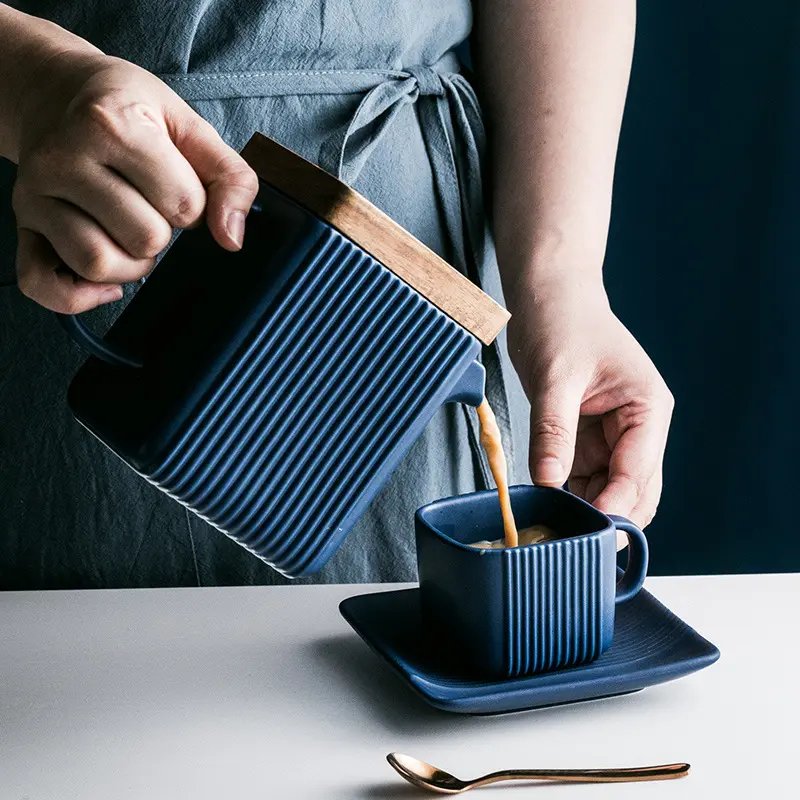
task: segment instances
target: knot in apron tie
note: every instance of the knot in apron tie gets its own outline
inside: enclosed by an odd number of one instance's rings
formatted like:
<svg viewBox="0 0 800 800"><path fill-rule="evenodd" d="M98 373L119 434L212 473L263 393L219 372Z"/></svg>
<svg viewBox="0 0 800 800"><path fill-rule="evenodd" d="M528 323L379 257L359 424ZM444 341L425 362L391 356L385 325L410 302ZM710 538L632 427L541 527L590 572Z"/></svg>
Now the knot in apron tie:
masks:
<svg viewBox="0 0 800 800"><path fill-rule="evenodd" d="M481 287L485 286L484 270L493 253L484 208L481 165L486 149L486 135L476 95L470 83L459 73L460 64L454 52L448 52L433 65L415 65L401 70L365 69L277 70L234 73L161 73L157 76L187 101L268 96L298 96L308 94L365 94L346 126L330 134L322 143L318 164L352 187L374 149L406 105L417 104L422 133L442 209L455 267ZM483 362L487 372L486 395L495 412L510 465L515 463L507 387L497 341L483 349ZM485 486L491 486L490 470L479 441L477 419L474 411L464 407L473 451Z"/></svg>
<svg viewBox="0 0 800 800"><path fill-rule="evenodd" d="M410 67L406 70L417 82L417 87L421 96L443 96L445 93L444 86L438 74L431 68L425 65L419 65Z"/></svg>

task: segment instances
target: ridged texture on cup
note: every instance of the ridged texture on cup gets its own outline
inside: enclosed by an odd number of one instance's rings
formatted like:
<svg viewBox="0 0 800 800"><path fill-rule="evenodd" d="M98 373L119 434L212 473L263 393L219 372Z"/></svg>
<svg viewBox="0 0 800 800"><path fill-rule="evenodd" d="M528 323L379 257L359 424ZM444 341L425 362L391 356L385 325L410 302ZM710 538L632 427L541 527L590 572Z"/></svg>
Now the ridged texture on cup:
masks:
<svg viewBox="0 0 800 800"><path fill-rule="evenodd" d="M598 536L530 547L503 550L504 609L506 622L505 649L509 678L577 664L596 658L603 650L602 613L602 543Z"/></svg>

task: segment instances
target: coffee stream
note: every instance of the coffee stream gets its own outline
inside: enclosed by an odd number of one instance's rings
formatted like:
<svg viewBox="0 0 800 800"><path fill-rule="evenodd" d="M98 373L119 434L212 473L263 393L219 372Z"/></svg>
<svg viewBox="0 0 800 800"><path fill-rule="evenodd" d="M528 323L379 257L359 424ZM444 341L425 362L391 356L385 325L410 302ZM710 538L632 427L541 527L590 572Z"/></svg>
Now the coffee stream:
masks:
<svg viewBox="0 0 800 800"><path fill-rule="evenodd" d="M499 428L494 414L485 397L477 409L480 426L480 442L486 453L495 482L497 486L504 528L504 539L493 542L483 541L470 545L484 549L496 549L529 545L554 537L554 531L543 525L533 525L518 532L516 526L510 499L506 459L504 455Z"/></svg>
<svg viewBox="0 0 800 800"><path fill-rule="evenodd" d="M508 483L507 466L501 440L500 431L494 414L485 397L478 407L477 412L480 425L480 442L486 453L489 463L498 491L501 508L504 530L504 547L518 547L518 534L511 506Z"/></svg>

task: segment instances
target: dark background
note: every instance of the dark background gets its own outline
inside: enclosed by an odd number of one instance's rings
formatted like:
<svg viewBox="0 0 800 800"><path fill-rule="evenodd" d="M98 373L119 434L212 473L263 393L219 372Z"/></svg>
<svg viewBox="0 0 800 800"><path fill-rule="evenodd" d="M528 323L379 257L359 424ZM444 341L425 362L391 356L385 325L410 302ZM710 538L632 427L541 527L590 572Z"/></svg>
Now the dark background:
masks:
<svg viewBox="0 0 800 800"><path fill-rule="evenodd" d="M647 350L676 396L676 409L665 462L665 487L658 515L648 530L653 574L794 571L800 570L800 534L797 523L797 456L799 439L795 419L800 393L800 368L796 352L800 334L800 6L794 0L694 2L671 0L640 3L634 65L619 150L611 231L605 269L606 283L614 310Z"/></svg>

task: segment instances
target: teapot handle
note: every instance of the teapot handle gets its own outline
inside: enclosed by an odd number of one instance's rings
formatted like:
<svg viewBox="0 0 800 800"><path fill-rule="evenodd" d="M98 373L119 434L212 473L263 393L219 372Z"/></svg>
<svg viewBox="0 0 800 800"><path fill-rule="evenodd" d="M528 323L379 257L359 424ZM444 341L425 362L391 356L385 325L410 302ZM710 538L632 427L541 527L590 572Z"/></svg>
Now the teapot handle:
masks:
<svg viewBox="0 0 800 800"><path fill-rule="evenodd" d="M60 324L72 339L93 355L109 364L131 368L142 368L142 362L119 347L110 345L101 338L90 331L78 317L78 315L70 315L54 312Z"/></svg>
<svg viewBox="0 0 800 800"><path fill-rule="evenodd" d="M130 368L142 368L143 364L140 359L117 346L110 345L104 340L90 331L76 315L68 315L54 312L61 326L72 339L93 355L111 365ZM251 211L259 212L263 209L261 203L257 197L251 206Z"/></svg>

